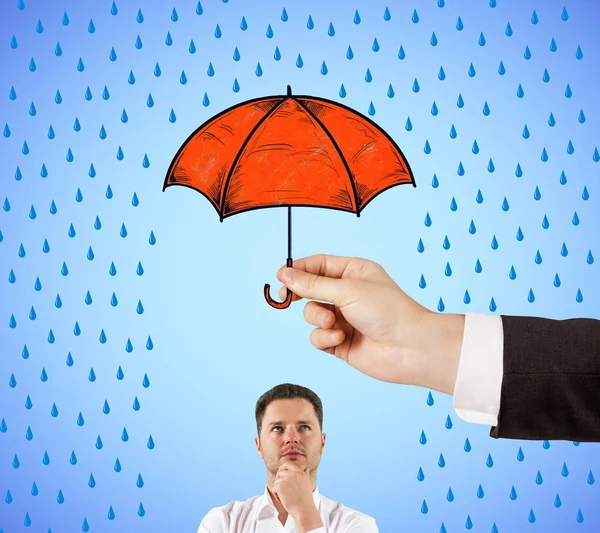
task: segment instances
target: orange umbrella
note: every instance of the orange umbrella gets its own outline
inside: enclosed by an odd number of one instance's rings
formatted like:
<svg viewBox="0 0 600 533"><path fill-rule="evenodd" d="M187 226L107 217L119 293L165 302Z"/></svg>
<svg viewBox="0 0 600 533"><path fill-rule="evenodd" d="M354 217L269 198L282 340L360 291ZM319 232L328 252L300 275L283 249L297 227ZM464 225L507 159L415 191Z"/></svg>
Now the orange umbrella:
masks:
<svg viewBox="0 0 600 533"><path fill-rule="evenodd" d="M358 216L370 201L383 191L397 185L409 183L416 186L412 172L401 150L389 135L367 117L339 103L311 96L293 95L288 85L287 94L244 101L214 116L193 132L179 149L168 169L163 188L173 185L188 186L204 195L219 213L221 223L227 217L246 211L272 207L288 207L288 251L287 266L293 266L291 247L291 206L327 208L351 212ZM264 296L271 306L281 309L289 306L293 295L288 288L284 302L276 302L270 297L270 285L265 283Z"/></svg>

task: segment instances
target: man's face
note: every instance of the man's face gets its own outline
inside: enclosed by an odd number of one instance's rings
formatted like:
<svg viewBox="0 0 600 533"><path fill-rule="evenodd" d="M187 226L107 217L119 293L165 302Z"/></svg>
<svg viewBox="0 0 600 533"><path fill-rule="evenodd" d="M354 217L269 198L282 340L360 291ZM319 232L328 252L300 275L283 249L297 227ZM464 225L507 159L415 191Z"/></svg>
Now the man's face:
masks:
<svg viewBox="0 0 600 533"><path fill-rule="evenodd" d="M309 473L316 471L325 445L326 435L322 434L314 408L309 401L301 398L276 400L267 405L264 415L260 435L255 441L260 456L265 462L267 470L275 476L280 466L287 462L292 462L302 468L309 467Z"/></svg>

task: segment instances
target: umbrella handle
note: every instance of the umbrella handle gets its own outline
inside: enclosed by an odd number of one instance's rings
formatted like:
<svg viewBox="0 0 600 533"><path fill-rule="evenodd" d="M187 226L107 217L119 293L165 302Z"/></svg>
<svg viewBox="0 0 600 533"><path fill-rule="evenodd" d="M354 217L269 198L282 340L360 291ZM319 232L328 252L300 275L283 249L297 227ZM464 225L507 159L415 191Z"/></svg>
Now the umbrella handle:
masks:
<svg viewBox="0 0 600 533"><path fill-rule="evenodd" d="M275 301L270 295L270 284L265 284L264 289L264 295L266 300L268 304L277 309L283 309L287 308L291 304L293 293L288 287L286 290L286 299L282 302ZM286 265L288 267L292 267L293 263L291 258L288 258Z"/></svg>

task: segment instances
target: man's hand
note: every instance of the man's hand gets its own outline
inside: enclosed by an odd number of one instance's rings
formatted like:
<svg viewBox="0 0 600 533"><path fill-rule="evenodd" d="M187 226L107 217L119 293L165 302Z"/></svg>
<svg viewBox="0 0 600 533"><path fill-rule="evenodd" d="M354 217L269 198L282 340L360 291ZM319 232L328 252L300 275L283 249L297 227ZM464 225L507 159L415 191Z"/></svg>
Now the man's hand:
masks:
<svg viewBox="0 0 600 533"><path fill-rule="evenodd" d="M316 348L336 356L367 375L383 381L422 386L453 395L462 344L464 325L464 315L439 314L430 311L405 294L380 265L365 259L325 255L315 255L294 261L294 269L282 267L277 272L278 279L294 293L293 301L308 298L331 303L307 302L304 311L304 318L308 323L318 327L310 334L310 341ZM285 287L280 290L280 297L285 298Z"/></svg>
<svg viewBox="0 0 600 533"><path fill-rule="evenodd" d="M275 495L294 520L296 524L298 533L302 531L306 532L323 526L321 519L313 499L311 479L308 472L308 468L303 469L296 465L290 462L285 462L278 470L273 487L273 491Z"/></svg>

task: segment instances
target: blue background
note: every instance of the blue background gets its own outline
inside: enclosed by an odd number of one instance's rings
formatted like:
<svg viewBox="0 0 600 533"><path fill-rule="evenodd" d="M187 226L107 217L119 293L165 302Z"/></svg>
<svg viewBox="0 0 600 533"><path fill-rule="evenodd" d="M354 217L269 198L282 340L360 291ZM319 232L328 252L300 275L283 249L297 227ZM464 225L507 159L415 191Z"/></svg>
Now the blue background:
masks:
<svg viewBox="0 0 600 533"><path fill-rule="evenodd" d="M497 531L600 531L599 448L595 443L497 441L488 437L489 427L466 424L455 415L449 396L418 389L374 381L310 345L301 302L282 312L268 307L261 294L264 282L280 287L274 273L286 258L286 209L268 209L244 213L222 222L204 197L180 186L161 192L166 169L180 145L199 124L226 108L247 99L293 90L346 103L376 121L398 142L413 170L418 187L396 187L377 197L359 218L342 212L303 208L294 209L294 258L320 253L367 257L382 264L407 293L429 308L442 311L600 318L598 279L599 192L598 7L591 1L426 0L388 3L364 2L203 1L161 2L103 2L3 2L0 19L0 161L0 528L4 531L194 531L209 508L263 492L266 473L254 447L254 405L260 393L287 380L313 388L324 401L327 445L318 474L321 493L375 517L382 531Z"/></svg>

